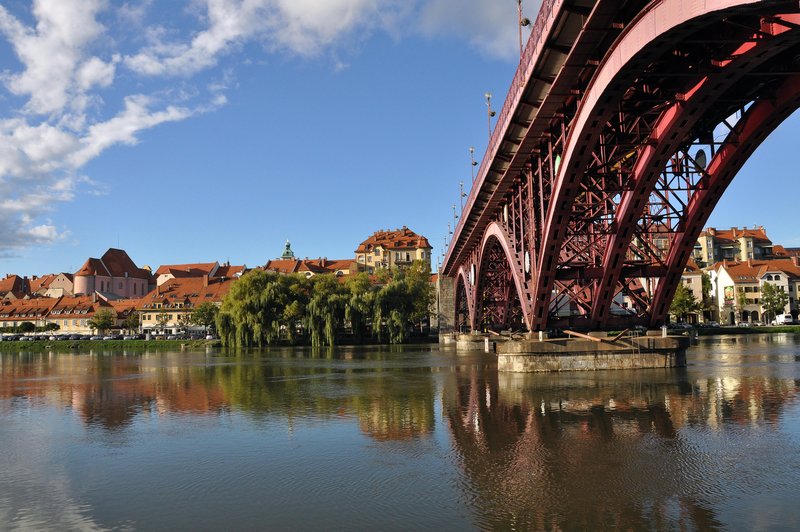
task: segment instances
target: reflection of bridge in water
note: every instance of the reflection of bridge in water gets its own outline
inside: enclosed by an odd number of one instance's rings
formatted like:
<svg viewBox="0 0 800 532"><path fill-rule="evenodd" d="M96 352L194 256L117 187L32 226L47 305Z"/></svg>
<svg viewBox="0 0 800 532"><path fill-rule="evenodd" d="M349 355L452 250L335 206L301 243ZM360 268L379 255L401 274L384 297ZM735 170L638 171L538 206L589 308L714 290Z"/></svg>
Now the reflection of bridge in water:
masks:
<svg viewBox="0 0 800 532"><path fill-rule="evenodd" d="M724 434L742 424L758 424L768 430L798 393L798 382L793 378L775 379L774 375L749 375L741 366L725 377L691 378L685 370L653 370L631 373L509 374L475 368L467 375L450 377L444 389L444 412L474 505L485 520L483 527L499 529L676 529L723 529L716 507L739 478L737 458L758 470L758 450L726 449Z"/></svg>
<svg viewBox="0 0 800 532"><path fill-rule="evenodd" d="M549 327L621 328L635 324L661 325L699 234L724 191L748 158L775 128L800 105L800 9L797 2L738 0L693 1L679 0L544 0L444 261L442 273L455 280L456 326L461 329L545 329Z"/></svg>

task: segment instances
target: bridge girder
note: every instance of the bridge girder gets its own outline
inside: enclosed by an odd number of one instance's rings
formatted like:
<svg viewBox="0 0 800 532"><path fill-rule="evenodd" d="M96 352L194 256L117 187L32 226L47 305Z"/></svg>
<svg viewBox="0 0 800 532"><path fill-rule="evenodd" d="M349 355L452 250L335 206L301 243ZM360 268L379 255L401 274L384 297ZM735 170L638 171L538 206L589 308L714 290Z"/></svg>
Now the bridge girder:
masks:
<svg viewBox="0 0 800 532"><path fill-rule="evenodd" d="M650 3L597 2L590 15L582 14L585 30L603 22L614 41L602 61L588 61L578 69L571 53L547 84L562 91L557 109L552 92L532 106L526 100L540 75L509 94L504 111L511 100L530 115L521 120L508 111L503 130L494 132L493 153L487 152L479 173L479 186L473 190L445 261L444 272L451 275L455 267L467 283L472 268L478 287L484 282L483 260L500 248L506 261L508 286L513 286L525 326L530 330L562 325L602 328L661 323L700 230L730 180L755 148L741 142L744 126L754 122L751 111L765 108L764 98L781 101L771 86L790 87L800 66L800 20L797 2L722 0L688 7L680 0ZM785 102L759 123L763 129L791 114L795 100L783 92ZM725 168L725 177L715 177L696 160L701 147L709 150L713 163ZM470 293L472 328L480 319L482 290ZM586 60L588 39L580 32L572 46L576 56ZM714 132L721 127L730 130L724 142L714 142ZM565 97L564 81L570 74L572 86ZM626 5L628 20L613 8ZM534 73L532 66L520 64L520 72ZM520 138L520 124L531 124ZM544 4L564 8L560 2L549 1ZM494 319L502 321L496 308ZM736 111L740 120L729 118ZM504 138L514 128L513 138Z"/></svg>

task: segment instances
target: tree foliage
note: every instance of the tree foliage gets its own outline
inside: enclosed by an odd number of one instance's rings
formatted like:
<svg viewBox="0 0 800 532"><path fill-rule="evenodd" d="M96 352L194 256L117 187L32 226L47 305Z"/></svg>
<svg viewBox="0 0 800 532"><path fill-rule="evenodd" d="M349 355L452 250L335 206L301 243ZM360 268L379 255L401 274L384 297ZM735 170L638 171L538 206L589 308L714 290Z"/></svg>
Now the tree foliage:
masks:
<svg viewBox="0 0 800 532"><path fill-rule="evenodd" d="M685 283L681 282L678 286L670 306L670 313L676 316L680 321L684 321L687 315L693 313L697 312L701 309L701 305L697 300L692 291Z"/></svg>
<svg viewBox="0 0 800 532"><path fill-rule="evenodd" d="M215 323L219 308L216 304L207 301L192 309L191 313L189 315L189 323L202 327L206 331Z"/></svg>
<svg viewBox="0 0 800 532"><path fill-rule="evenodd" d="M783 313L789 301L788 295L782 287L769 283L764 283L761 288L761 303L767 315L765 321L773 320L779 314Z"/></svg>
<svg viewBox="0 0 800 532"><path fill-rule="evenodd" d="M94 317L88 320L87 323L90 328L102 333L113 326L115 321L115 314L109 309L99 309L95 314Z"/></svg>
<svg viewBox="0 0 800 532"><path fill-rule="evenodd" d="M380 341L403 342L414 326L423 324L429 315L434 296L429 274L423 262L407 270L391 270L371 278L365 274L350 276L345 279L330 275L318 275L307 278L301 275L284 275L256 270L248 273L235 283L224 300L216 318L217 329L224 344L239 347L260 347L282 341L307 341L313 346L333 346L342 334L350 332L355 340L361 341L371 335Z"/></svg>

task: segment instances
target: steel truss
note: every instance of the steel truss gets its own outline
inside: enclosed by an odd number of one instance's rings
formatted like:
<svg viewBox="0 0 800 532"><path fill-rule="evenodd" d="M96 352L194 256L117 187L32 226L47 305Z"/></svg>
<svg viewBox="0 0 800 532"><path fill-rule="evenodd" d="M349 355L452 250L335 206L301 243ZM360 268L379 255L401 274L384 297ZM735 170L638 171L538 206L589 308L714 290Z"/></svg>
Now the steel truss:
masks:
<svg viewBox="0 0 800 532"><path fill-rule="evenodd" d="M589 63L578 72L573 87L531 146L519 170L505 175L502 197L487 220L482 241L472 249L461 268L472 328L509 328L523 325L532 331L555 326L617 328L637 324L658 325L665 319L669 303L701 229L733 176L768 133L797 107L796 93L791 92L800 71L800 21L797 2L761 2L701 16L670 12L682 2L666 0L617 14L632 26L615 40L616 46L631 55L623 68L599 61ZM675 26L643 39L638 24L647 28L646 15L672 21ZM617 57L613 47L605 57Z"/></svg>

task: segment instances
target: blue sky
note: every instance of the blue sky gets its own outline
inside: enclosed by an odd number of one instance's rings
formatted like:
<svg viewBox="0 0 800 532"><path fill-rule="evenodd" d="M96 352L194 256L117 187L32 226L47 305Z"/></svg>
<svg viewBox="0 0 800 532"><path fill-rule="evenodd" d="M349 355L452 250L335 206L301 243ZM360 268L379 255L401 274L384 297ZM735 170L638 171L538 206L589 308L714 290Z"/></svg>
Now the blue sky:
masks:
<svg viewBox="0 0 800 532"><path fill-rule="evenodd" d="M516 2L476 0L148 0L122 2L98 0L3 0L0 4L0 222L0 261L5 273L34 274L75 270L90 256L99 256L109 247L123 247L139 265L220 260L253 267L279 255L287 238L298 256L345 258L374 230L405 225L428 237L439 255L461 179L470 185L469 145L481 158L487 138L484 92L493 92L499 109L517 62ZM722 227L764 224L774 242L800 246L800 233L790 219L800 192L790 169L800 123L793 116L753 158L720 203L710 223ZM527 15L534 19L537 1L524 2Z"/></svg>

